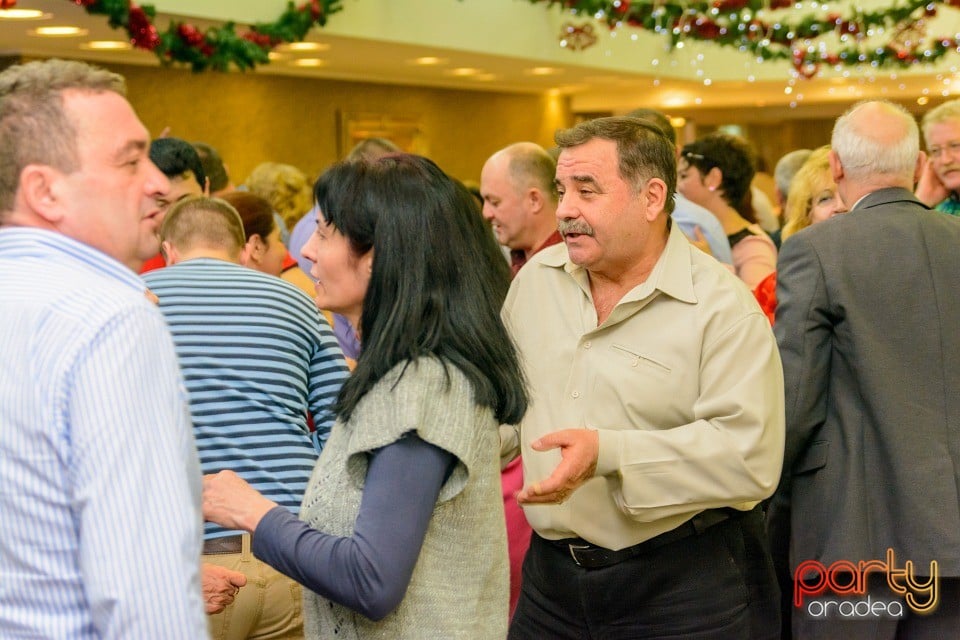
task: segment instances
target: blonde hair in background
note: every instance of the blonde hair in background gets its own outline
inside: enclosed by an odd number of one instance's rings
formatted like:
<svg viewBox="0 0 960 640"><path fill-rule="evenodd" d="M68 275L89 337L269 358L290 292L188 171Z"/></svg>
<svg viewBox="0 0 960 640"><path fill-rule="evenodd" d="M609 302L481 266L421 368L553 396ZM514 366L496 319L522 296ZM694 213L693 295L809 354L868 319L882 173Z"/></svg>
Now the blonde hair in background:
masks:
<svg viewBox="0 0 960 640"><path fill-rule="evenodd" d="M782 233L782 241L810 225L813 199L824 183L832 184L833 180L829 162L830 145L826 145L815 149L794 176L790 184L785 210L785 223Z"/></svg>
<svg viewBox="0 0 960 640"><path fill-rule="evenodd" d="M306 175L300 170L292 165L273 162L266 162L256 166L244 182L249 191L266 199L281 217L288 229L293 227L310 209L313 205L312 185Z"/></svg>

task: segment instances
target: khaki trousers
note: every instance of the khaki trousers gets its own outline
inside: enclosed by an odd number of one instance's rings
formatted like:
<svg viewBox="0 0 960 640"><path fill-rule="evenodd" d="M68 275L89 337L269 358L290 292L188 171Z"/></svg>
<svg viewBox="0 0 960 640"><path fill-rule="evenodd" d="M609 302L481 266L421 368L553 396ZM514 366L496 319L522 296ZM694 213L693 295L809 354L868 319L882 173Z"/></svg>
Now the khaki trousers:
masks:
<svg viewBox="0 0 960 640"><path fill-rule="evenodd" d="M302 589L299 584L254 557L250 548L250 536L244 534L241 553L203 555L203 562L213 564L243 573L247 578L247 584L240 589L233 603L219 614L208 616L208 626L212 640L244 640L248 639L267 640L301 640L303 636L302 609Z"/></svg>

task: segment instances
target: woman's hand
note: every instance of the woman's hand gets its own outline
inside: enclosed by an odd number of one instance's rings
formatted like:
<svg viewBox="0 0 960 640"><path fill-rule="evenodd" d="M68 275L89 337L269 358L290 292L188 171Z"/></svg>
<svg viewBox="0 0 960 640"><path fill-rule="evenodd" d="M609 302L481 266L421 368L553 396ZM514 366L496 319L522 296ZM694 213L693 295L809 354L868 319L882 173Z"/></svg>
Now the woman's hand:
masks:
<svg viewBox="0 0 960 640"><path fill-rule="evenodd" d="M204 476L203 481L202 512L206 520L229 529L240 529L253 533L263 516L278 505L259 493L233 471L222 471L218 473Z"/></svg>

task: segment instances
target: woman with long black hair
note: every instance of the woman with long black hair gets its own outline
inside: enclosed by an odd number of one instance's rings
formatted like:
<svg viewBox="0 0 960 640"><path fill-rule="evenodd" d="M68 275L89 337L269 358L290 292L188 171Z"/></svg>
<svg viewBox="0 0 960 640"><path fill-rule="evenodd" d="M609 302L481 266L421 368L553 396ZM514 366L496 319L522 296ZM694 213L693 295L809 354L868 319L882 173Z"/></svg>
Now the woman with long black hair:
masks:
<svg viewBox="0 0 960 640"><path fill-rule="evenodd" d="M320 211L317 232L302 252L314 263L318 306L343 314L357 327L363 347L355 370L340 392L336 424L304 496L300 520L228 472L205 478L204 513L211 521L252 532L255 555L305 585L305 632L310 638L504 638L507 630L507 552L499 478L499 423L517 423L526 411L527 395L516 352L498 314L508 286L502 258L466 190L428 159L399 153L368 164L336 164L317 181L315 192Z"/></svg>

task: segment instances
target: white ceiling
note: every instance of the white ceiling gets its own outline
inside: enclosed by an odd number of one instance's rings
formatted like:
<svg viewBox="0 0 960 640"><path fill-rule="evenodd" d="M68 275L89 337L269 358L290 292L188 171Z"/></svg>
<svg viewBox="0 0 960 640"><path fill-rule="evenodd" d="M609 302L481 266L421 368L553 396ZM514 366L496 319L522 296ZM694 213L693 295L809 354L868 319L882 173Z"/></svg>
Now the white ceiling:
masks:
<svg viewBox="0 0 960 640"><path fill-rule="evenodd" d="M692 43L681 51L668 52L661 37L624 28L615 32L596 24L597 45L578 53L558 46L562 25L582 25L589 22L519 0L343 0L344 11L331 16L327 28L313 30L307 39L330 46L325 52L306 54L279 50L280 59L256 71L360 81L476 90L541 93L553 90L570 96L575 112L624 111L644 105L669 111L744 108L804 113L875 96L910 102L924 95L933 102L951 95L960 54L950 54L937 68L919 66L902 72L847 69L827 70L814 80L796 79L787 63L757 62L745 54L723 50L709 43ZM80 45L91 39L123 39L125 32L108 27L105 16L90 15L68 0L19 0L17 8L38 8L51 15L43 21L0 21L0 54L67 57L130 64L158 65L154 54L137 50L105 53L82 50ZM278 15L285 3L274 0L236 0L232 3L165 0L156 4L199 15L268 20ZM84 37L42 38L27 33L40 24L81 26L90 32ZM321 57L322 67L294 67L293 60L305 57ZM428 55L442 60L435 66L417 66L410 61ZM154 23L163 30L174 15L160 11ZM452 76L452 69L465 67L479 70L475 76ZM547 75L534 75L535 67L549 67L555 71ZM184 18L202 28L214 22Z"/></svg>

